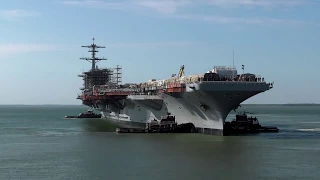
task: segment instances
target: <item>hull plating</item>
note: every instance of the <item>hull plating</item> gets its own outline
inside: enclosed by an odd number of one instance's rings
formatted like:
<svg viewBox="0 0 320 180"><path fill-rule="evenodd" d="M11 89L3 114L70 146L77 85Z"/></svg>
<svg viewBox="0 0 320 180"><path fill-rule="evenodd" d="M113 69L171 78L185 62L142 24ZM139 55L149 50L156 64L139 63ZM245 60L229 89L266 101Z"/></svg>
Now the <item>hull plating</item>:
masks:
<svg viewBox="0 0 320 180"><path fill-rule="evenodd" d="M114 109L114 107L110 108L110 105L108 108L108 105L104 104L100 104L98 105L100 112L101 110L102 118L110 122L118 125L121 127L127 127L125 128L134 127L144 127L146 124L150 119L154 120L154 116L152 116L151 112L146 109L134 104L127 105L124 109L121 109L116 112L110 110L110 109Z"/></svg>
<svg viewBox="0 0 320 180"><path fill-rule="evenodd" d="M159 120L169 112L176 117L176 121L179 123L192 123L199 129L212 129L223 130L223 126L226 118L231 110L235 109L245 100L269 89L269 85L265 83L237 82L239 83L231 82L205 82L188 86L185 93L181 93L174 97L174 95L162 94L161 97L162 101L156 98L152 102L151 98L147 98L144 101L142 97L137 98L134 96L130 97L133 102L151 111L154 116Z"/></svg>
<svg viewBox="0 0 320 180"><path fill-rule="evenodd" d="M109 111L101 111L101 113L103 117L103 119L120 127L125 128L145 127L146 123L139 122L132 120L125 114L120 114L120 116L118 117L115 115L110 115ZM140 116L141 118L145 118L144 113L140 113ZM139 113L136 113L136 117L137 116ZM147 112L147 110L144 111Z"/></svg>
<svg viewBox="0 0 320 180"><path fill-rule="evenodd" d="M239 106L245 100L269 89L268 83L259 83L241 82L237 83L233 82L204 82L202 83L189 85L186 89L186 93L182 93L175 97L167 94L162 94L159 96L153 96L144 95L134 96L129 96L129 100L126 100L126 104L125 108L116 112L114 111L110 111L111 108L105 105L99 105L99 107L102 112L103 117L118 124L125 124L131 127L144 126L147 121L158 119L158 120L167 115L168 112L175 116L178 123L193 123L195 127L204 131L207 129L216 130L223 130L223 126L226 118L231 111Z"/></svg>

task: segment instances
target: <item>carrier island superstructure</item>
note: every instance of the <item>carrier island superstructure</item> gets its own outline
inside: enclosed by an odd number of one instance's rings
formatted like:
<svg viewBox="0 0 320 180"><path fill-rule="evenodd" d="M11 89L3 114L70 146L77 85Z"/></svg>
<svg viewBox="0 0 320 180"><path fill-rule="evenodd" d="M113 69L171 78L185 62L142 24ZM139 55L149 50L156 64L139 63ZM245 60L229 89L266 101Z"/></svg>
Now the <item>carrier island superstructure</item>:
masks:
<svg viewBox="0 0 320 180"><path fill-rule="evenodd" d="M89 48L89 52L91 53L91 57L83 57L79 59L85 60L91 63L91 69L82 73L78 76L83 78L83 86L79 89L83 92L76 98L81 100L84 105L100 110L103 117L122 126L127 127L145 125L147 119L150 115L150 111L136 105L127 99L127 96L131 93L126 91L120 92L121 88L130 86L130 84L120 85L122 77L121 69L122 69L119 65L115 68L99 68L97 65L98 61L107 60L106 58L98 58L96 54L100 48L106 48L103 46L96 45L93 38L92 44L85 46L80 46L82 47ZM99 85L103 85L101 87L107 86L111 88L108 92L102 92L102 88L100 93L94 89ZM129 113L132 116L128 116Z"/></svg>
<svg viewBox="0 0 320 180"><path fill-rule="evenodd" d="M236 67L214 66L212 70L196 75L184 76L184 66L181 66L178 75L173 74L170 78L162 80L151 79L147 82L132 84L119 84L119 67L116 71L109 69L102 69L94 68L95 61L100 59L96 58L95 54L97 46L93 43L91 46L85 46L91 48L92 58L84 58L92 62L92 69L82 75L85 81L85 86L82 95L77 98L82 100L83 104L99 109L105 118L120 125L127 126L144 126L149 120L158 120L169 114L174 115L177 123L193 123L198 132L208 134L223 135L223 129L225 120L231 110L236 110L242 102L258 94L273 88L273 83L268 83L261 77L257 75L249 73L244 73L244 65L242 65L242 73L238 73ZM104 76L98 75L102 80L86 85L90 81L91 83L94 76L89 77L89 74L100 74L101 71Z"/></svg>

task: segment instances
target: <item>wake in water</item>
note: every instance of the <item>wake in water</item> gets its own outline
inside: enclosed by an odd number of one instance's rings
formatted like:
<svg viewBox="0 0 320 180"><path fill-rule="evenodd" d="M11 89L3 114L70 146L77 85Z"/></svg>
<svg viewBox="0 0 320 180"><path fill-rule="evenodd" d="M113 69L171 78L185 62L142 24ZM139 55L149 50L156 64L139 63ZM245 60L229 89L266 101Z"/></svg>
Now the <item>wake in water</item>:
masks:
<svg viewBox="0 0 320 180"><path fill-rule="evenodd" d="M310 128L312 129L297 129L297 131L311 132L320 132L320 128L312 128L314 129Z"/></svg>
<svg viewBox="0 0 320 180"><path fill-rule="evenodd" d="M115 129L119 126L117 126L102 119L85 119L83 122L84 128L86 131L91 132L115 132Z"/></svg>
<svg viewBox="0 0 320 180"><path fill-rule="evenodd" d="M278 128L280 129L278 133L269 133L259 134L270 139L308 139L320 139L320 128L300 128L296 129L286 128Z"/></svg>
<svg viewBox="0 0 320 180"><path fill-rule="evenodd" d="M300 122L298 123L309 124L320 124L320 122Z"/></svg>

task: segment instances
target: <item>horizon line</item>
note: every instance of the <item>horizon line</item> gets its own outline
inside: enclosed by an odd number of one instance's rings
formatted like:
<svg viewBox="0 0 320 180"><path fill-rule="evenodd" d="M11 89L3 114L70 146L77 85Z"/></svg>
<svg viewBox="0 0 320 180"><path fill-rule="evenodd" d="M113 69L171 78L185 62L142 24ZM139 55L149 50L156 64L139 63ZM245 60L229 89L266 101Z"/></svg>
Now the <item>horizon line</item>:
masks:
<svg viewBox="0 0 320 180"><path fill-rule="evenodd" d="M79 104L0 104L0 106L85 106L87 105ZM239 104L242 105L320 105L320 103L245 103L243 104Z"/></svg>

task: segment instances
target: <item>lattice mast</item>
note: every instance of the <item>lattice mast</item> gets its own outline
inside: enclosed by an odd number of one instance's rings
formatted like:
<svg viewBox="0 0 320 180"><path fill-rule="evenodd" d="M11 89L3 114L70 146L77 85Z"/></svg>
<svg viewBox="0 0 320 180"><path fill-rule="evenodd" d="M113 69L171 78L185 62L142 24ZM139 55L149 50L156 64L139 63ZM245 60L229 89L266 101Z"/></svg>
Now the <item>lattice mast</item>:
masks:
<svg viewBox="0 0 320 180"><path fill-rule="evenodd" d="M96 53L100 51L96 50L99 48L106 48L103 46L99 46L94 43L95 38L92 38L93 42L91 45L83 46L80 47L84 47L89 48L89 51L87 52L91 52L91 58L87 57L83 57L79 59L84 60L86 60L92 64L92 66L91 70L95 70L96 68L96 63L102 60L108 60L105 58L100 58L96 57Z"/></svg>
<svg viewBox="0 0 320 180"><path fill-rule="evenodd" d="M122 81L122 71L121 73L122 68L118 65L117 66L115 69L114 76L114 80L117 85L119 85Z"/></svg>

